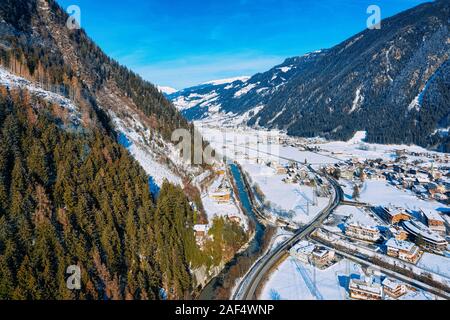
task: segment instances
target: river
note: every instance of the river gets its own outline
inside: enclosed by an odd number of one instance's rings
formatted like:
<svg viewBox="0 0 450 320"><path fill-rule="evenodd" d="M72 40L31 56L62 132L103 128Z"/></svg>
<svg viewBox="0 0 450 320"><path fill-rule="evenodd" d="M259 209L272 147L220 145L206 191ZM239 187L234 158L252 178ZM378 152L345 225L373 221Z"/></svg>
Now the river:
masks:
<svg viewBox="0 0 450 320"><path fill-rule="evenodd" d="M254 224L255 228L255 235L245 250L237 254L232 260L227 263L220 273L209 282L204 288L199 296L198 300L214 300L217 296L217 290L222 287L223 281L232 267L237 264L240 257L254 257L261 254L261 249L264 240L264 236L266 229L264 225L260 223L252 207L249 195L239 168L236 164L229 164L230 170L233 176L239 195L239 199L242 205L244 212Z"/></svg>

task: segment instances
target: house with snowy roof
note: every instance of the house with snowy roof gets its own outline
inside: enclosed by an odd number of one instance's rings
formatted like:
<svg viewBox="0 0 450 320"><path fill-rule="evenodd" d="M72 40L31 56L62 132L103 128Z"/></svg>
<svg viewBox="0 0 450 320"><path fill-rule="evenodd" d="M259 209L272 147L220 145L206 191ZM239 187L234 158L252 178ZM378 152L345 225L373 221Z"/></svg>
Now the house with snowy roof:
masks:
<svg viewBox="0 0 450 320"><path fill-rule="evenodd" d="M378 241L381 237L381 235L379 229L373 226L370 226L358 223L354 223L348 224L345 228L345 233L347 236L361 240L367 241L374 242Z"/></svg>
<svg viewBox="0 0 450 320"><path fill-rule="evenodd" d="M391 206L381 208L380 212L381 216L383 219L391 224L396 224L402 222L400 221L405 221L410 219L411 217L403 208L390 205Z"/></svg>
<svg viewBox="0 0 450 320"><path fill-rule="evenodd" d="M291 256L295 258L304 263L309 263L310 259L311 256L315 248L315 245L307 241L301 241L301 242L292 247L289 252Z"/></svg>
<svg viewBox="0 0 450 320"><path fill-rule="evenodd" d="M366 278L363 277L362 279L351 279L349 285L349 290L351 299L364 300L383 300L384 296L383 286L375 281L370 277Z"/></svg>
<svg viewBox="0 0 450 320"><path fill-rule="evenodd" d="M201 246L208 237L209 225L207 224L197 224L193 226L196 242L197 244Z"/></svg>
<svg viewBox="0 0 450 320"><path fill-rule="evenodd" d="M437 233L432 231L426 225L415 219L411 219L413 220L403 222L402 224L403 228L407 231L417 244L428 250L439 253L443 252L447 250L448 243L445 238L441 236Z"/></svg>
<svg viewBox="0 0 450 320"><path fill-rule="evenodd" d="M382 283L384 291L384 293L392 298L397 299L402 296L407 292L407 288L405 284L397 280L386 277L383 281Z"/></svg>
<svg viewBox="0 0 450 320"><path fill-rule="evenodd" d="M399 240L394 238L390 238L386 243L387 253L389 256L397 258L410 263L416 264L420 258L421 253L419 248L415 244L408 241Z"/></svg>
<svg viewBox="0 0 450 320"><path fill-rule="evenodd" d="M444 220L439 213L435 210L425 209L421 209L421 212L427 225L430 230L445 236L446 232L445 222Z"/></svg>

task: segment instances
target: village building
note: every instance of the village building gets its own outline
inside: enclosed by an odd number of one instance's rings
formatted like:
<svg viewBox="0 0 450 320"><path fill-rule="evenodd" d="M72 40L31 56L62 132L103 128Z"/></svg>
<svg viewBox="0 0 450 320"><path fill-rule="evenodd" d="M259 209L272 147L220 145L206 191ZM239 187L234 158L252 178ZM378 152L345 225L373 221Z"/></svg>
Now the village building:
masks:
<svg viewBox="0 0 450 320"><path fill-rule="evenodd" d="M408 239L408 233L403 229L397 226L398 227L393 227L389 228L390 237L393 237L398 240L404 241Z"/></svg>
<svg viewBox="0 0 450 320"><path fill-rule="evenodd" d="M216 170L216 174L220 176L221 176L225 175L226 171L224 168L220 168Z"/></svg>
<svg viewBox="0 0 450 320"><path fill-rule="evenodd" d="M389 278L385 278L382 283L383 287L384 293L392 298L397 299L402 296L407 292L407 288L405 284L396 280Z"/></svg>
<svg viewBox="0 0 450 320"><path fill-rule="evenodd" d="M240 224L242 220L242 218L238 216L234 215L229 215L228 218L231 222L236 222L234 223Z"/></svg>
<svg viewBox="0 0 450 320"><path fill-rule="evenodd" d="M194 232L194 233L197 245L201 246L202 245L203 245L205 241L208 237L208 234L209 228L208 224L197 224L193 226Z"/></svg>
<svg viewBox="0 0 450 320"><path fill-rule="evenodd" d="M404 261L411 263L416 264L420 257L420 250L417 246L410 242L406 241L398 240L394 238L390 238L386 243L387 250L387 254L392 257L398 258Z"/></svg>
<svg viewBox="0 0 450 320"><path fill-rule="evenodd" d="M424 219L429 229L441 235L445 235L446 233L445 221L444 220L440 215L439 213L434 210L426 209L421 209L421 211L424 217Z"/></svg>
<svg viewBox="0 0 450 320"><path fill-rule="evenodd" d="M423 186L419 185L415 185L412 187L412 191L419 195L426 196L428 193L427 189Z"/></svg>
<svg viewBox="0 0 450 320"><path fill-rule="evenodd" d="M352 223L348 225L347 225L345 229L345 233L347 236L361 240L369 241L371 242L375 242L379 240L381 236L380 232L376 227L368 226L357 223Z"/></svg>
<svg viewBox="0 0 450 320"><path fill-rule="evenodd" d="M273 161L270 163L270 167L274 169L277 175L280 175L287 174L287 168L284 166L278 163L278 162Z"/></svg>
<svg viewBox="0 0 450 320"><path fill-rule="evenodd" d="M266 160L260 157L257 157L256 162L256 164L266 164Z"/></svg>
<svg viewBox="0 0 450 320"><path fill-rule="evenodd" d="M329 266L333 261L335 257L335 253L333 250L329 250L325 248L317 247L316 247L312 253L311 257L310 258L311 263L312 263L319 268L323 268Z"/></svg>
<svg viewBox="0 0 450 320"><path fill-rule="evenodd" d="M231 198L231 190L218 190L210 194L212 199L219 203L226 203L230 202Z"/></svg>
<svg viewBox="0 0 450 320"><path fill-rule="evenodd" d="M341 178L348 180L352 180L354 177L354 170L348 169L343 169L345 170L341 170L341 175L340 173Z"/></svg>
<svg viewBox="0 0 450 320"><path fill-rule="evenodd" d="M349 290L351 299L366 300L382 300L384 296L383 290L383 286L381 284L377 283L370 278L366 279L351 279L349 285Z"/></svg>
<svg viewBox="0 0 450 320"><path fill-rule="evenodd" d="M448 196L446 194L438 193L434 193L433 196L434 199L438 201L444 202L448 200Z"/></svg>
<svg viewBox="0 0 450 320"><path fill-rule="evenodd" d="M420 172L416 174L416 183L419 184L424 185L429 183L430 181L430 179L428 175Z"/></svg>
<svg viewBox="0 0 450 320"><path fill-rule="evenodd" d="M334 261L335 257L335 253L333 250L329 250L323 247L317 246L307 241L302 241L290 249L290 255L295 258L304 263L310 263L314 265L319 268L323 268L327 267Z"/></svg>
<svg viewBox="0 0 450 320"><path fill-rule="evenodd" d="M300 178L299 175L292 171L288 171L287 177L282 180L283 182L288 183L296 183L298 182Z"/></svg>
<svg viewBox="0 0 450 320"><path fill-rule="evenodd" d="M401 222L402 221L406 221L410 219L412 217L402 208L391 206L387 206L389 207L385 207L380 210L380 213L383 219L391 224L397 224Z"/></svg>
<svg viewBox="0 0 450 320"><path fill-rule="evenodd" d="M408 189L410 189L414 188L415 184L414 186L414 178L410 177L404 177L402 180L402 182L403 188Z"/></svg>
<svg viewBox="0 0 450 320"><path fill-rule="evenodd" d="M229 203L231 200L231 194L232 190L228 183L226 179L224 178L217 187L210 194L211 199L212 199L218 203Z"/></svg>
<svg viewBox="0 0 450 320"><path fill-rule="evenodd" d="M403 222L403 228L409 233L411 238L419 245L428 250L439 253L447 251L448 242L441 236L435 232L431 231L427 226L417 220L411 220Z"/></svg>
<svg viewBox="0 0 450 320"><path fill-rule="evenodd" d="M307 241L301 241L301 242L291 248L289 252L291 256L297 259L302 262L307 264L310 262L310 258L315 248L315 245Z"/></svg>

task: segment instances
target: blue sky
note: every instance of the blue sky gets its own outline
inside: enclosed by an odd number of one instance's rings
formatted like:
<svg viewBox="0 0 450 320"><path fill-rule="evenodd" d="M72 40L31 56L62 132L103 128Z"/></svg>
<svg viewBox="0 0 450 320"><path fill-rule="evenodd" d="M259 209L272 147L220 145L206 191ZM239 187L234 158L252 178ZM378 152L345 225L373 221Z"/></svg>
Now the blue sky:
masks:
<svg viewBox="0 0 450 320"><path fill-rule="evenodd" d="M379 5L384 18L427 1L421 0L145 0L115 0L103 1L81 0L57 0L65 9L70 5L78 5L81 10L81 25L106 53L135 71L148 80L156 84L174 87L178 89L216 79L252 74L265 71L289 57L295 56L319 49L332 47L366 27L367 7L372 4Z"/></svg>

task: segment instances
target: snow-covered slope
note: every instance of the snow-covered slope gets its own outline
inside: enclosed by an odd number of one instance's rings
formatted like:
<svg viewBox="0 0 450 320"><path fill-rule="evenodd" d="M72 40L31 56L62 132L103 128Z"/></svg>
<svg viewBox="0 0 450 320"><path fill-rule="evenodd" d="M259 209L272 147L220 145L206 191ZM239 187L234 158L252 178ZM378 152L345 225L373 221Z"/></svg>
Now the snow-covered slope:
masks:
<svg viewBox="0 0 450 320"><path fill-rule="evenodd" d="M237 77L231 78L214 80L203 83L204 84L208 85L208 84L212 85L216 85L229 84L238 81L245 82L249 80L250 78L250 76L239 76L241 77Z"/></svg>
<svg viewBox="0 0 450 320"><path fill-rule="evenodd" d="M161 154L165 152L169 155L172 155L174 160L177 157L172 145L165 144L159 145L150 139L151 133L150 129L143 124L137 115L134 115L128 119L121 118L114 112L110 110L110 115L116 128L119 133L119 141L140 164L153 181L160 188L165 179L174 184L181 185L182 181L180 175L176 173L165 163L162 160Z"/></svg>
<svg viewBox="0 0 450 320"><path fill-rule="evenodd" d="M450 31L450 1L439 0L425 3L384 20L382 30L365 30L329 49L314 52L290 59L266 72L255 75L246 81L236 82L214 86L201 86L187 89L169 97L188 119L211 121L218 118L237 119L247 112L259 106L264 107L249 118L245 124L250 126L284 130L291 135L307 137L321 137L348 142L357 131L367 131L367 141L376 143L415 144L448 152L450 151L450 137L444 134L450 125L449 107Z"/></svg>
<svg viewBox="0 0 450 320"><path fill-rule="evenodd" d="M119 136L119 141L141 165L150 177L155 185L160 187L165 179L174 184L182 185L182 176L189 173L198 174L197 170L184 163L174 145L166 142L162 138L158 133L152 132L143 115L117 100L117 104L121 108L117 110L109 109L104 111L109 113L115 128ZM0 85L6 87L11 90L16 89L26 90L32 95L44 99L49 102L56 104L69 111L69 118L73 125L78 126L82 121L81 113L78 106L66 97L44 89L39 84L15 75L0 66ZM109 95L110 100L116 99L113 95Z"/></svg>
<svg viewBox="0 0 450 320"><path fill-rule="evenodd" d="M158 89L163 93L167 95L173 94L177 92L178 90L174 88L166 86L157 86Z"/></svg>
<svg viewBox="0 0 450 320"><path fill-rule="evenodd" d="M255 117L263 109L271 95L282 89L285 84L292 78L302 70L298 68L298 64L314 61L323 54L321 50L315 52L306 54L300 57L291 58L279 65L266 72L249 77L245 76L211 81L168 95L168 97L187 119L192 120L205 120L209 122L218 122L222 125L237 125L244 124L250 119Z"/></svg>
<svg viewBox="0 0 450 320"><path fill-rule="evenodd" d="M109 108L103 108L112 120L112 122L117 133L123 137L118 141L127 148L131 154L141 165L147 173L153 180L156 185L160 187L165 179L174 184L181 185L184 177L200 174L202 169L193 166L189 163L184 162L179 151L174 144L165 140L159 132L152 127L152 121L135 107L126 97L119 97L108 90L104 88L99 94L100 108L104 104L110 106Z"/></svg>
<svg viewBox="0 0 450 320"><path fill-rule="evenodd" d="M189 124L160 91L174 92L173 88L156 87L128 69L111 60L88 36L84 30L70 31L64 22L66 15L53 1L41 0L14 0L0 6L0 65L4 67L0 72L0 83L10 88L15 87L25 89L32 95L38 96L69 111L63 110L64 120L60 126L64 129L89 133L90 129L97 129L112 136L128 138L127 148L157 184L161 185L164 179L180 185L183 180L198 170L183 162L179 154L170 140L171 133L178 128L188 128ZM10 52L4 52L9 48L18 48L23 54L20 60L14 61ZM11 15L19 9L18 15L29 13L27 17L34 17L20 21ZM71 124L65 121L66 114L70 115ZM89 55L84 54L85 48L89 48ZM35 64L33 69L31 61Z"/></svg>
<svg viewBox="0 0 450 320"><path fill-rule="evenodd" d="M65 109L69 111L69 118L73 125L78 125L82 120L81 113L78 107L70 100L63 96L50 91L46 90L39 85L21 77L15 75L10 72L4 68L0 66L0 86L4 86L11 90L16 89L27 90L31 94L42 99L60 106Z"/></svg>
<svg viewBox="0 0 450 320"><path fill-rule="evenodd" d="M367 136L367 132L365 131L357 131L353 137L353 138L348 141L349 144L356 144L364 142Z"/></svg>

